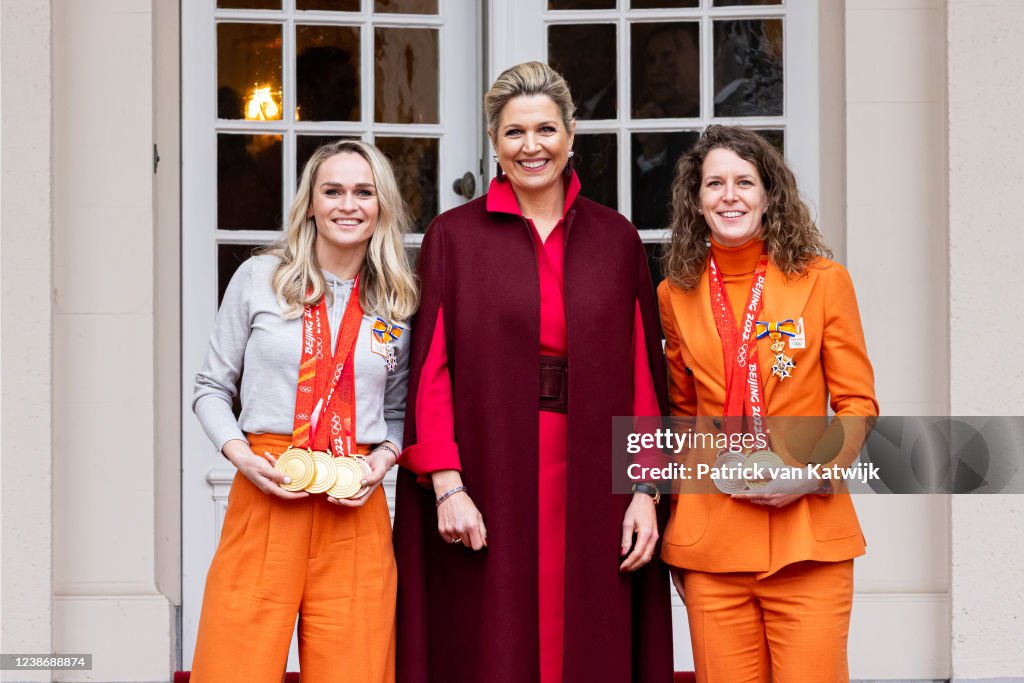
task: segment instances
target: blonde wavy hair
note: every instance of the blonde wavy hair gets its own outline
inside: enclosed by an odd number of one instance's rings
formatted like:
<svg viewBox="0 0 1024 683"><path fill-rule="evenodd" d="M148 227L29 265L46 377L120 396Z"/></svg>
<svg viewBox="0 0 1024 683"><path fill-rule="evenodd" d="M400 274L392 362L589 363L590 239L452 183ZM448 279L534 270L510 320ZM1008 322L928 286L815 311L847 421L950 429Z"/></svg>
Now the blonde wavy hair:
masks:
<svg viewBox="0 0 1024 683"><path fill-rule="evenodd" d="M288 212L288 221L282 239L260 251L279 257L280 261L273 274L272 285L286 319L300 317L305 305L316 305L328 290L317 259L315 246L317 233L315 218L309 216L317 174L324 161L338 154L347 153L357 154L367 161L371 169L376 187L379 210L375 229L370 239L360 275L360 303L364 311L393 322L407 321L414 314L419 302L418 286L407 257L403 237L409 230L411 221L391 166L384 154L372 144L356 140L339 140L320 147L313 153L303 169L295 198Z"/></svg>
<svg viewBox="0 0 1024 683"><path fill-rule="evenodd" d="M728 149L755 166L765 188L766 210L762 220L762 234L769 257L776 266L788 276L802 275L816 256L832 257L832 253L826 246L806 204L800 198L794 174L787 166L781 154L764 138L750 130L734 126L710 125L691 150L679 159L672 188L671 240L663 260L665 276L674 284L687 291L696 287L706 266L709 249L710 229L703 215L699 214L703 163L708 153L715 149Z"/></svg>

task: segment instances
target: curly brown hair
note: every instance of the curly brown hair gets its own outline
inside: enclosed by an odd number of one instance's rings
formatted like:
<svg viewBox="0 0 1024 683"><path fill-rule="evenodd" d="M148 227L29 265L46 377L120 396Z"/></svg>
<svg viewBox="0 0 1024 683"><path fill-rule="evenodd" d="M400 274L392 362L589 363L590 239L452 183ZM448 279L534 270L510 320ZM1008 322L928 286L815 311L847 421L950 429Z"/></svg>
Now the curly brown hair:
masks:
<svg viewBox="0 0 1024 683"><path fill-rule="evenodd" d="M706 129L692 149L679 159L672 188L671 240L664 258L666 278L686 291L696 287L706 266L709 249L710 229L704 217L699 213L703 163L708 153L717 148L728 149L755 166L765 188L767 206L762 222L762 234L769 257L776 266L789 276L801 275L816 256L832 257L831 251L826 246L806 204L800 198L793 172L789 169L780 153L762 137L750 130L735 126L711 125Z"/></svg>

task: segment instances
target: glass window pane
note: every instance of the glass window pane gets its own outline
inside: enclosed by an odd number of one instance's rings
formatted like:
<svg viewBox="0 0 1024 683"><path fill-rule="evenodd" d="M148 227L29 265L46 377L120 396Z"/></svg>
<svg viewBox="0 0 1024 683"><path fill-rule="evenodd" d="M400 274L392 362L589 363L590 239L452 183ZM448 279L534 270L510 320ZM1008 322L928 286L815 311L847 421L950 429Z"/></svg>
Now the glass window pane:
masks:
<svg viewBox="0 0 1024 683"><path fill-rule="evenodd" d="M699 0L631 0L630 5L630 9L649 9L672 8L694 8L699 6Z"/></svg>
<svg viewBox="0 0 1024 683"><path fill-rule="evenodd" d="M261 245L253 244L219 244L218 249L218 307L221 302L230 280L240 265L252 255L253 251Z"/></svg>
<svg viewBox="0 0 1024 683"><path fill-rule="evenodd" d="M614 119L617 115L616 29L613 24L591 24L587 25L554 25L549 27L548 40L548 61L553 68L564 76L571 88L573 99L577 106L576 117L581 120L594 119Z"/></svg>
<svg viewBox="0 0 1024 683"><path fill-rule="evenodd" d="M360 0L296 0L296 9L301 10L335 11L354 12L360 11Z"/></svg>
<svg viewBox="0 0 1024 683"><path fill-rule="evenodd" d="M773 129L759 129L754 131L763 137L783 155L785 155L784 132L783 130Z"/></svg>
<svg viewBox="0 0 1024 683"><path fill-rule="evenodd" d="M280 230L282 223L282 135L245 135L220 133L217 137L217 228L232 230Z"/></svg>
<svg viewBox="0 0 1024 683"><path fill-rule="evenodd" d="M218 115L221 119L279 120L282 116L282 30L281 25L239 23L222 23L217 26Z"/></svg>
<svg viewBox="0 0 1024 683"><path fill-rule="evenodd" d="M548 10L581 10L604 9L615 9L616 5L616 0L548 0Z"/></svg>
<svg viewBox="0 0 1024 683"><path fill-rule="evenodd" d="M764 20L731 20L714 22L714 115L718 117L773 116L783 115L783 25L780 19Z"/></svg>
<svg viewBox="0 0 1024 683"><path fill-rule="evenodd" d="M386 123L437 123L439 119L438 109L439 65L438 31L434 29L392 28L375 28L375 121Z"/></svg>
<svg viewBox="0 0 1024 683"><path fill-rule="evenodd" d="M700 73L699 22L674 22L670 23L635 23L631 25L632 60L632 114L634 118L696 117L700 115Z"/></svg>
<svg viewBox="0 0 1024 683"><path fill-rule="evenodd" d="M768 5L781 5L783 0L714 0L714 6L720 7L725 6L745 6Z"/></svg>
<svg viewBox="0 0 1024 683"><path fill-rule="evenodd" d="M617 156L617 140L615 134L583 134L577 133L575 137L573 148L575 152L574 164L582 186L581 194L597 202L614 209L618 209Z"/></svg>
<svg viewBox="0 0 1024 683"><path fill-rule="evenodd" d="M296 120L313 121L355 121L360 119L360 70L359 29L355 27L323 26L296 26L296 93L297 97Z"/></svg>
<svg viewBox="0 0 1024 683"><path fill-rule="evenodd" d="M632 203L632 222L638 229L645 230L665 229L669 225L671 214L671 189L675 174L675 166L678 159L688 151L698 139L699 133L695 131L679 132L645 132L632 134L632 174L631 181Z"/></svg>
<svg viewBox="0 0 1024 683"><path fill-rule="evenodd" d="M268 9L270 10L281 9L281 0L217 0L217 7L223 9Z"/></svg>
<svg viewBox="0 0 1024 683"><path fill-rule="evenodd" d="M438 0L375 0L374 5L374 11L380 13L430 14L435 16L438 12Z"/></svg>
<svg viewBox="0 0 1024 683"><path fill-rule="evenodd" d="M413 220L413 231L424 232L431 221L438 213L438 171L439 161L437 138L417 138L377 137L374 142L391 160L401 193L407 204Z"/></svg>
<svg viewBox="0 0 1024 683"><path fill-rule="evenodd" d="M353 136L325 135L296 135L296 183L300 180L302 171L306 163L316 149L323 145L331 143L341 139L360 139L359 137Z"/></svg>

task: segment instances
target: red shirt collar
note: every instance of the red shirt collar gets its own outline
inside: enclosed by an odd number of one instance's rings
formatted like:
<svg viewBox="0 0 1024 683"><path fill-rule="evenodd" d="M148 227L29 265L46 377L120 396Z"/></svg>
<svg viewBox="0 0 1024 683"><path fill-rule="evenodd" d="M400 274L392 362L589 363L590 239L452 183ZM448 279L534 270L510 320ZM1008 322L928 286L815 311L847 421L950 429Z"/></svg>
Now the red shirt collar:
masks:
<svg viewBox="0 0 1024 683"><path fill-rule="evenodd" d="M486 207L489 212L498 212L512 214L518 216L523 216L514 191L510 182L506 180L500 181L495 177L490 184L487 196ZM563 213L563 218L567 214L581 190L581 184L574 170L565 189L565 199Z"/></svg>

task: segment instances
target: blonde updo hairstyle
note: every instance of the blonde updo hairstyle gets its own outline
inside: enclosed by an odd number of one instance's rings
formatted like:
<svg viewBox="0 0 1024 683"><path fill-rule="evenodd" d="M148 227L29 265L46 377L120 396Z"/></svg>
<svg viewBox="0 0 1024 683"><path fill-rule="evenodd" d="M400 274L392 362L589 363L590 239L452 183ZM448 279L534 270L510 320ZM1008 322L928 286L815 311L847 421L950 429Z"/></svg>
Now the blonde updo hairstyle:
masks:
<svg viewBox="0 0 1024 683"><path fill-rule="evenodd" d="M493 143L496 139L502 111L511 99L522 96L545 95L553 101L559 109L566 131L570 130L575 119L575 107L568 84L560 74L545 63L534 61L514 65L501 73L484 96L484 109L489 134Z"/></svg>
<svg viewBox="0 0 1024 683"><path fill-rule="evenodd" d="M419 298L418 287L406 254L403 237L410 229L411 221L391 166L384 154L372 144L357 140L340 140L318 147L306 163L301 175L295 198L288 212L288 220L283 238L261 251L278 257L280 261L273 274L272 284L286 319L298 318L306 305L316 305L327 292L326 282L317 259L315 246L317 234L315 218L310 216L317 175L323 162L337 154L348 153L357 154L367 161L372 172L379 206L375 230L370 238L364 262L360 272L360 303L364 312L395 322L407 321L417 309Z"/></svg>

